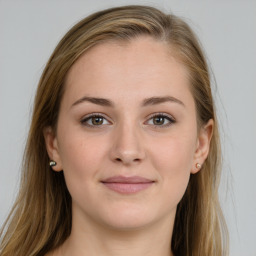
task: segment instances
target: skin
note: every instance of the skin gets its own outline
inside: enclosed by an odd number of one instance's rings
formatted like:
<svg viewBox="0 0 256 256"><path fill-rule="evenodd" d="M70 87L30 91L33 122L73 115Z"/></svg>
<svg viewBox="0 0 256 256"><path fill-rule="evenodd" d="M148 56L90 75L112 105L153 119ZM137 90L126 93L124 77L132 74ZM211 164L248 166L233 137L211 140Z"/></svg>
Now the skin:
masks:
<svg viewBox="0 0 256 256"><path fill-rule="evenodd" d="M203 164L208 154L213 124L212 119L198 131L194 99L191 92L186 68L173 57L167 45L148 37L141 37L126 43L112 42L104 43L94 47L84 54L72 67L67 76L64 95L61 103L56 135L49 126L44 133L49 157L57 162L54 171L63 171L67 185L72 198L72 208L73 214L71 235L62 246L49 255L91 255L159 255L166 256L172 255L170 243L177 205L185 192L190 176L199 171L195 163ZM106 187L101 181L115 175L144 177L154 182L149 188L133 194L121 194ZM113 106L104 106L80 99L84 97L104 98L110 100ZM154 97L167 97L172 97L171 100L152 104L142 105L145 100ZM93 113L101 114L100 122L87 116ZM152 113L159 117L152 117Z"/></svg>

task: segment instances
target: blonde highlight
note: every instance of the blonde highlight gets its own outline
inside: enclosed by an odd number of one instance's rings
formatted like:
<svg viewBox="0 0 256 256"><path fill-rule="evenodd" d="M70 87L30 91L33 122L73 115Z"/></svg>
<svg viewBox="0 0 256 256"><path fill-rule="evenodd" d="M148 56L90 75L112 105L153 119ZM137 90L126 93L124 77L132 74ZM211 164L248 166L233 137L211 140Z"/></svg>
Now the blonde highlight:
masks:
<svg viewBox="0 0 256 256"><path fill-rule="evenodd" d="M181 201L178 205L172 240L172 248L174 255L199 256L228 256L228 234L218 197L218 191L221 169L221 152L217 118L212 95L208 66L198 40L188 25L181 19L173 15L167 15L155 8L144 6L125 6L97 12L82 20L69 31L59 43L50 58L40 79L35 99L31 125L24 156L20 189L16 202L0 233L1 237L0 254L4 256L17 255L42 256L58 247L66 240L71 231L71 198L66 186L63 173L51 172L43 135L43 131L47 126L56 127L61 100L65 89L65 78L72 65L87 51L95 45L108 41L122 41L126 42L140 36L148 36L169 44L176 58L182 62L189 72L192 93L194 97L198 116L198 126L200 127L210 119L214 119L214 128L208 157L202 167L200 172L191 176L188 187Z"/></svg>

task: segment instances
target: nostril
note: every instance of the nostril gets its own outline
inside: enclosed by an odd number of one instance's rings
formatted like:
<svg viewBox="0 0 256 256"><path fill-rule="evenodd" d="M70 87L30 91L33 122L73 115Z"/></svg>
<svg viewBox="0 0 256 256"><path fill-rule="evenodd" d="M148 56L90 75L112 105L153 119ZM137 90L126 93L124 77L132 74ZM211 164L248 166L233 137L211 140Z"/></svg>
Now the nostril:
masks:
<svg viewBox="0 0 256 256"><path fill-rule="evenodd" d="M118 162L124 162L126 161L121 159L123 158L116 158L115 160ZM140 159L138 158L136 158L131 161L132 162L140 162ZM129 162L130 162L130 161L129 160Z"/></svg>

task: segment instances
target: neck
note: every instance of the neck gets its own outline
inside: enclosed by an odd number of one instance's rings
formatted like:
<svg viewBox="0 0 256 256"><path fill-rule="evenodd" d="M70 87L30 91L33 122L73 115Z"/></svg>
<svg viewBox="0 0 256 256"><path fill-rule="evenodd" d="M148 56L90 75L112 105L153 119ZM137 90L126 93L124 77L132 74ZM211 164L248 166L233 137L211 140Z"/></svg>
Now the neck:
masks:
<svg viewBox="0 0 256 256"><path fill-rule="evenodd" d="M141 227L137 229L127 229L119 230L101 225L100 224L86 221L81 226L81 219L75 217L78 216L73 216L72 230L70 236L66 241L59 249L56 255L61 256L71 255L76 256L87 255L94 256L99 255L110 256L129 256L127 255L139 256L143 255L152 256L158 255L165 256L173 256L171 249L171 241L174 218L169 217L165 219L145 227Z"/></svg>

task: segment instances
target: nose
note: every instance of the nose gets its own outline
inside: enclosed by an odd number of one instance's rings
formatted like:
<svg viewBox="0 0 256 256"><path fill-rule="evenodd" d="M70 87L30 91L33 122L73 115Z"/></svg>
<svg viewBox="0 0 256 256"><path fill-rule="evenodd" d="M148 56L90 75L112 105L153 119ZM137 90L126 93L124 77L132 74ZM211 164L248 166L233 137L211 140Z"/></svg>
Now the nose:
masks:
<svg viewBox="0 0 256 256"><path fill-rule="evenodd" d="M120 126L116 128L114 135L113 133L113 142L112 142L110 154L112 161L119 162L125 165L130 165L138 163L142 161L145 157L145 151L143 145L142 137L139 131L139 128L131 125L118 125Z"/></svg>

